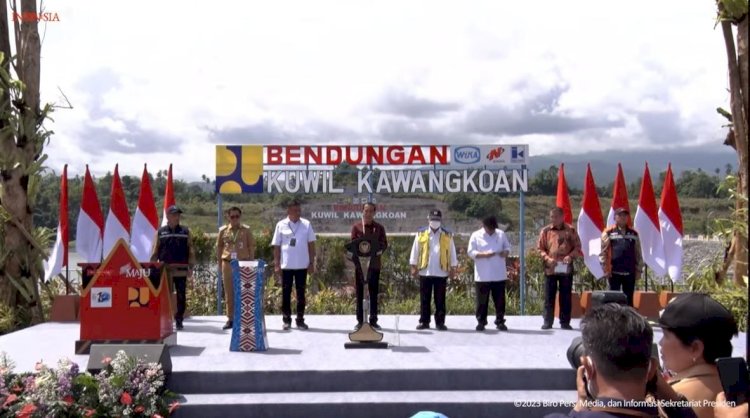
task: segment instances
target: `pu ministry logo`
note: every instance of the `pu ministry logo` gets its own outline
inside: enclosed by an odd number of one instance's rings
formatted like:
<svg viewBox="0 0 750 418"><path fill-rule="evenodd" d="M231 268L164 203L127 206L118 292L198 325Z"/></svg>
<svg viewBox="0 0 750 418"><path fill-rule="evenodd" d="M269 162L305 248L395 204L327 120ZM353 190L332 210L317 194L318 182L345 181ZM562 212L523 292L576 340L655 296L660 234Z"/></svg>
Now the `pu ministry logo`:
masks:
<svg viewBox="0 0 750 418"><path fill-rule="evenodd" d="M264 189L263 174L263 145L257 145L244 146L236 145L220 145L216 147L216 192L228 194L253 193L262 193Z"/></svg>
<svg viewBox="0 0 750 418"><path fill-rule="evenodd" d="M150 291L148 287L128 287L128 303L129 307L133 308L137 308L148 307L150 299Z"/></svg>

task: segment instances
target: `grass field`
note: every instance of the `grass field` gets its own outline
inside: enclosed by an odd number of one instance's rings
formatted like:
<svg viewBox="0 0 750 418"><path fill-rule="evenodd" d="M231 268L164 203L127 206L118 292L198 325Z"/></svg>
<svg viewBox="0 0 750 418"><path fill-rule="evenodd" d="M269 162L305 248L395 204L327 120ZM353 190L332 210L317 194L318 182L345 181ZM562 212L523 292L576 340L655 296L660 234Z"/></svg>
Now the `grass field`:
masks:
<svg viewBox="0 0 750 418"><path fill-rule="evenodd" d="M378 197L377 202L408 212L407 220L387 220L382 222L390 230L412 230L424 224L424 215L409 208L418 202L420 207L432 204L443 209L445 223L453 227L460 232L469 232L478 226L477 221L462 214L447 210L441 196L435 197L424 196L419 198L400 198ZM684 232L689 235L711 235L714 219L727 218L730 214L729 201L721 199L709 199L687 198L680 201L683 216ZM251 226L254 231L271 230L277 221L285 216L284 210L264 200L262 201L236 204L243 209L243 222ZM216 203L188 203L182 205L186 212L183 216L183 224L208 232L215 231L217 226ZM525 219L527 232L535 231L546 223L548 210L554 205L555 198L550 196L526 196L525 201ZM511 221L508 230L517 232L519 224L519 197L504 197L500 211ZM350 203L350 201L332 196L321 196L303 204L303 217L315 210L329 210L332 204ZM352 222L340 220L318 220L314 224L330 223L326 229L336 232L348 232ZM574 224L580 209L581 196L571 196L571 203L573 210ZM609 199L601 199L602 211L605 218L609 209ZM634 216L637 201L631 200L631 208ZM222 207L226 208L235 204L225 202Z"/></svg>

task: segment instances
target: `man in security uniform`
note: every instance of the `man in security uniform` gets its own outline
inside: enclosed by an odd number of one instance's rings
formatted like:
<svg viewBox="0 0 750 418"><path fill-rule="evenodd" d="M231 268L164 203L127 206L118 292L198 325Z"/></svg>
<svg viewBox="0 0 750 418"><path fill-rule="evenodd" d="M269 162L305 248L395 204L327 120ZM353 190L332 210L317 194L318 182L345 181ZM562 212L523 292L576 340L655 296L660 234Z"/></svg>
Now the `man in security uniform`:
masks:
<svg viewBox="0 0 750 418"><path fill-rule="evenodd" d="M616 224L605 229L602 235L600 261L609 283L610 290L617 291L622 290L626 295L629 306L633 306L633 298L636 282L640 276L643 264L640 241L637 232L628 226L630 213L626 208L618 208L615 212L615 218Z"/></svg>
<svg viewBox="0 0 750 418"><path fill-rule="evenodd" d="M242 211L239 207L234 206L227 210L228 224L220 227L217 242L217 260L221 262L222 281L227 314L228 320L222 329L231 329L233 325L234 299L233 277L231 263L232 260L245 261L253 260L255 253L255 241L249 226L241 224L240 220Z"/></svg>
<svg viewBox="0 0 750 418"><path fill-rule="evenodd" d="M158 229L155 244L150 261L164 263L169 275L170 285L170 291L175 288L176 292L177 309L175 313L176 328L179 330L183 329L183 320L186 304L186 291L187 277L192 273L192 267L195 263L195 254L190 233L187 227L180 225L180 216L183 212L178 206L172 205L167 210L167 225Z"/></svg>
<svg viewBox="0 0 750 418"><path fill-rule="evenodd" d="M442 214L440 210L431 210L428 216L429 226L421 228L416 235L411 251L410 262L412 275L420 278L420 298L421 314L417 330L429 329L431 310L431 299L434 288L436 329L443 331L448 329L445 325L446 307L445 302L448 277L453 277L458 263L455 246L452 233L441 225Z"/></svg>

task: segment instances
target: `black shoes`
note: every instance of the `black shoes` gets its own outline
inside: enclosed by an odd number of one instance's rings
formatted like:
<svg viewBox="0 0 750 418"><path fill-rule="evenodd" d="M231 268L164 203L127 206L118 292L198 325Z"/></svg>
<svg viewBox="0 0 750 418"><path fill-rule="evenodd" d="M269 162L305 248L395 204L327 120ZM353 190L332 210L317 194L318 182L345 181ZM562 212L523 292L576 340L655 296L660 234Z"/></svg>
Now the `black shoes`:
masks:
<svg viewBox="0 0 750 418"><path fill-rule="evenodd" d="M437 324L436 327L437 330L442 331L447 331L448 328L443 324Z"/></svg>
<svg viewBox="0 0 750 418"><path fill-rule="evenodd" d="M561 324L561 329L568 330L573 330L572 326L569 324Z"/></svg>
<svg viewBox="0 0 750 418"><path fill-rule="evenodd" d="M296 327L301 330L307 330L310 328L305 324L304 320L297 320L296 323Z"/></svg>
<svg viewBox="0 0 750 418"><path fill-rule="evenodd" d="M360 322L361 323L357 323L354 328L355 331L359 331L361 328L363 324Z"/></svg>
<svg viewBox="0 0 750 418"><path fill-rule="evenodd" d="M477 330L475 331L484 331L485 329L485 325L480 323L480 324L477 325L475 329Z"/></svg>
<svg viewBox="0 0 750 418"><path fill-rule="evenodd" d="M507 326L503 323L496 325L496 328L501 331L506 331L508 330Z"/></svg>
<svg viewBox="0 0 750 418"><path fill-rule="evenodd" d="M222 328L224 330L231 329L233 326L233 321L229 321L229 319Z"/></svg>
<svg viewBox="0 0 750 418"><path fill-rule="evenodd" d="M282 329L285 331L287 331L291 329L291 323L288 323L284 322L283 325Z"/></svg>
<svg viewBox="0 0 750 418"><path fill-rule="evenodd" d="M377 322L370 322L370 326L374 329L380 331L382 329L378 324Z"/></svg>
<svg viewBox="0 0 750 418"><path fill-rule="evenodd" d="M423 330L428 329L430 328L429 324L424 323L420 323L416 328L418 330Z"/></svg>
<svg viewBox="0 0 750 418"><path fill-rule="evenodd" d="M184 323L180 320L178 321L176 321L176 329L178 330L182 330L184 329L183 324Z"/></svg>
<svg viewBox="0 0 750 418"><path fill-rule="evenodd" d="M546 323L542 325L541 329L544 330L548 330L552 328L552 325L550 324L546 324Z"/></svg>

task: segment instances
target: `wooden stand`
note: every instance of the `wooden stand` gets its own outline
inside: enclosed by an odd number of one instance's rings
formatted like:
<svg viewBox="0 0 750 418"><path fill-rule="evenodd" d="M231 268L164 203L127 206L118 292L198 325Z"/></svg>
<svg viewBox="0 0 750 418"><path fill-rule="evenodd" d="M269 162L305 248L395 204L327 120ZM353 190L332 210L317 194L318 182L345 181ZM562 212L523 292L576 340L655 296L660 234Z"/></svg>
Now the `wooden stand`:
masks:
<svg viewBox="0 0 750 418"><path fill-rule="evenodd" d="M672 298L673 298L680 294L680 293L676 292L666 291L662 291L659 295L659 303L661 308L664 309Z"/></svg>
<svg viewBox="0 0 750 418"><path fill-rule="evenodd" d="M636 291L634 295L634 308L642 315L650 319L658 319L661 307L659 302L659 298L656 292L650 291Z"/></svg>
<svg viewBox="0 0 750 418"><path fill-rule="evenodd" d="M582 317L583 311L582 312L581 295L576 292L572 292L571 297L571 318L578 318ZM558 292L558 297L555 305L554 316L559 318L560 301L559 294Z"/></svg>
<svg viewBox="0 0 750 418"><path fill-rule="evenodd" d="M591 305L591 301L592 291L583 291L581 295L581 301L580 305L581 307L582 315L586 315L585 314L587 310Z"/></svg>
<svg viewBox="0 0 750 418"><path fill-rule="evenodd" d="M59 295L55 297L52 305L50 315L50 321L55 322L78 322L80 305L80 295Z"/></svg>

